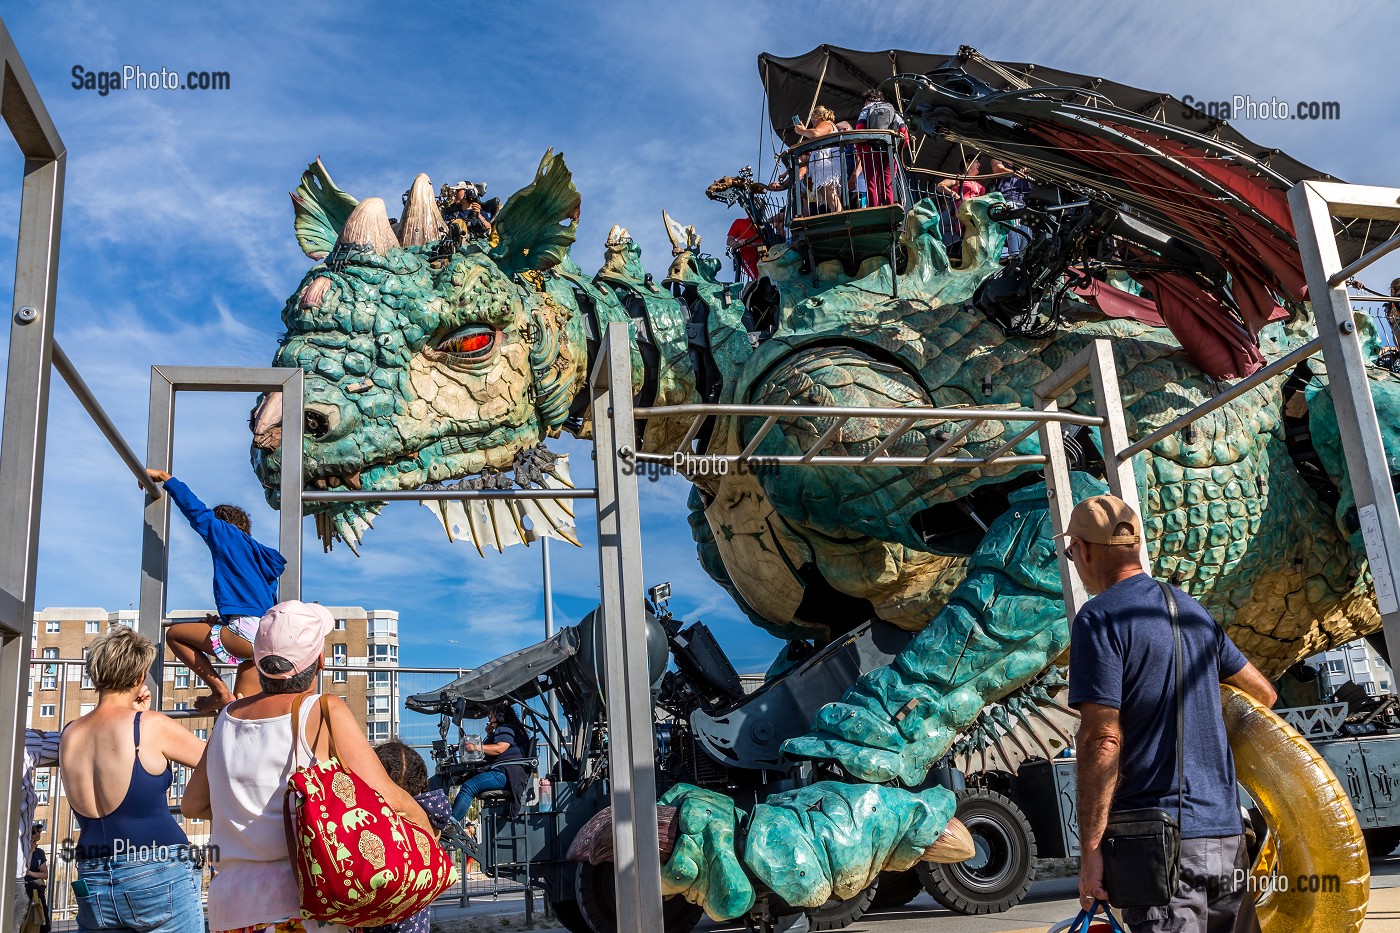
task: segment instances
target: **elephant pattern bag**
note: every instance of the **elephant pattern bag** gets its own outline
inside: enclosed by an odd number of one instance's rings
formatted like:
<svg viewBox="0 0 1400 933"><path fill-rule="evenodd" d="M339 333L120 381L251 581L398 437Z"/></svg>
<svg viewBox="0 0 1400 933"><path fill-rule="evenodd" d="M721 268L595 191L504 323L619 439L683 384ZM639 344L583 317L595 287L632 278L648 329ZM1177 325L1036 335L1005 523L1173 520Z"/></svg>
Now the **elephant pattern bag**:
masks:
<svg viewBox="0 0 1400 933"><path fill-rule="evenodd" d="M325 923L356 927L373 927L397 922L425 908L458 878L450 857L430 832L399 815L375 790L338 761L333 734L329 736L331 757L316 765L294 768L284 799L284 819L289 853L299 886L302 916ZM292 710L294 755L299 747L297 734L303 697L298 697ZM329 735L330 722L326 696L321 699L321 716Z"/></svg>

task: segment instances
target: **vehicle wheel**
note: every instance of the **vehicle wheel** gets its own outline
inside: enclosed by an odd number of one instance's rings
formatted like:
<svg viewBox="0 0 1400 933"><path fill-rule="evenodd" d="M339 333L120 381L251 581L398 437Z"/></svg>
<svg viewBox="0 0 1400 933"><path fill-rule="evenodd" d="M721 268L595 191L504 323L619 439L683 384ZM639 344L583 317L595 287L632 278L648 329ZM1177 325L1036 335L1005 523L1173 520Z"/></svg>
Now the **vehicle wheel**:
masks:
<svg viewBox="0 0 1400 933"><path fill-rule="evenodd" d="M1391 854L1400 843L1400 827L1387 827L1363 830L1363 836L1366 842L1368 855L1373 858L1380 858Z"/></svg>
<svg viewBox="0 0 1400 933"><path fill-rule="evenodd" d="M917 872L912 868L903 872L886 871L879 874L877 888L871 906L871 910L897 909L904 906L923 891L923 884Z"/></svg>
<svg viewBox="0 0 1400 933"><path fill-rule="evenodd" d="M955 864L920 863L916 868L928 893L945 908L965 915L997 913L1010 909L1024 898L1032 881L1037 850L1032 829L1024 815L1012 800L997 792L974 787L958 793L956 816L967 828L973 838L976 853L971 859Z"/></svg>
<svg viewBox="0 0 1400 933"><path fill-rule="evenodd" d="M614 869L612 863L602 863L596 866L580 861L576 881L577 904L592 933L613 933L617 930ZM663 899L663 933L690 933L704 913L701 908L676 896Z"/></svg>
<svg viewBox="0 0 1400 933"><path fill-rule="evenodd" d="M807 910L810 933L821 933L843 929L859 920L870 908L880 884L879 877L876 881L853 897L845 901L831 900L820 907Z"/></svg>
<svg viewBox="0 0 1400 933"><path fill-rule="evenodd" d="M558 923L572 933L594 933L577 902L569 899L569 901L552 901L550 906Z"/></svg>

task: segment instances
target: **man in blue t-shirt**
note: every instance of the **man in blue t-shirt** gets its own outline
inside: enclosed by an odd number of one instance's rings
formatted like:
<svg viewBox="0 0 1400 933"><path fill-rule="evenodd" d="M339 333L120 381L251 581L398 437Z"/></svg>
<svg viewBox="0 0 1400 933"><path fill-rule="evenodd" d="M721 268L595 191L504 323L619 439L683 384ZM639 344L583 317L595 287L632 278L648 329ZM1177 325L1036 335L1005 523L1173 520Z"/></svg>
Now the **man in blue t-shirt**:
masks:
<svg viewBox="0 0 1400 933"><path fill-rule="evenodd" d="M1103 494L1080 502L1071 513L1066 551L1088 592L1096 594L1075 617L1071 632L1069 701L1082 715L1076 741L1081 855L1080 900L1086 908L1096 899L1105 900L1101 843L1110 811L1160 808L1175 816L1181 794L1181 882L1169 905L1161 908L1124 908L1123 919L1134 932L1179 931L1258 933L1253 897L1233 882L1235 870L1248 868L1232 755L1225 735L1219 684L1232 684L1270 707L1277 697L1271 685L1232 643L1212 616L1190 596L1174 588L1185 661L1183 718L1192 725L1182 738L1184 788L1178 786L1174 637L1165 595L1141 563L1142 525L1138 515L1119 498Z"/></svg>

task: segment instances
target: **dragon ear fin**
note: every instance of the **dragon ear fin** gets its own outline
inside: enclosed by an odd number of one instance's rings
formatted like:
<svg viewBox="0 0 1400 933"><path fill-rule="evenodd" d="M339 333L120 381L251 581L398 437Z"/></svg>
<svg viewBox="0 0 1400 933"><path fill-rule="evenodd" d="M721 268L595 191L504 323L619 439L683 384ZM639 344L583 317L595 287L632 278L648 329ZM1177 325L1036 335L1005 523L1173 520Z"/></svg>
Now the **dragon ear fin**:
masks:
<svg viewBox="0 0 1400 933"><path fill-rule="evenodd" d="M350 214L358 201L336 187L318 156L303 174L299 186L290 193L295 213L294 225L298 242L307 256L314 260L321 260L330 252Z"/></svg>
<svg viewBox="0 0 1400 933"><path fill-rule="evenodd" d="M507 274L528 270L545 270L553 267L565 259L575 239L581 201L563 157L551 148L542 159L533 182L510 197L500 210L494 221L496 244L488 253Z"/></svg>

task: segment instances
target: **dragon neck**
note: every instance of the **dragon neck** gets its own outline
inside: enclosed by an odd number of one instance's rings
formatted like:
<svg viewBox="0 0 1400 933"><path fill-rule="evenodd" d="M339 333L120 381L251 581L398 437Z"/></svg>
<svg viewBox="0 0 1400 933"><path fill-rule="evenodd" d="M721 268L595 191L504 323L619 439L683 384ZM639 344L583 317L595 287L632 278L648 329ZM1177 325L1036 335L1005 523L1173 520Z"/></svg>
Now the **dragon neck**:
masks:
<svg viewBox="0 0 1400 933"><path fill-rule="evenodd" d="M555 280L567 283L574 312L567 332L571 357L575 362L573 395L564 427L580 437L589 431L589 376L601 355L602 341L610 323L627 322L632 369L632 398L635 406L645 407L699 402L717 371L710 357L703 322L693 322L691 305L674 297L669 289L647 277L640 280L606 267L592 279L564 271ZM645 434L648 442L658 433L648 424Z"/></svg>

